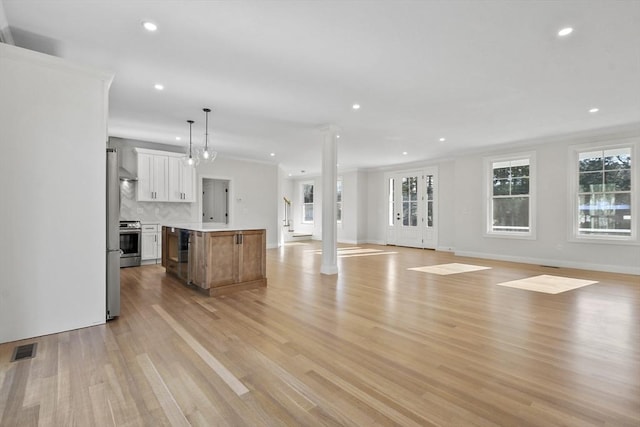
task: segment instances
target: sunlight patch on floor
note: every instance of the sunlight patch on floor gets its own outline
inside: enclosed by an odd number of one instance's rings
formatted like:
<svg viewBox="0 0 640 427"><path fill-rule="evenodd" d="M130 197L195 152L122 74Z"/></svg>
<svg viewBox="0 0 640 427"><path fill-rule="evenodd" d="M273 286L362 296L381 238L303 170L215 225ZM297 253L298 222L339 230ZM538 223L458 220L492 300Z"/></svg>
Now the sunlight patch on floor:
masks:
<svg viewBox="0 0 640 427"><path fill-rule="evenodd" d="M338 258L355 257L367 256L378 255L383 255L396 254L399 252L389 252L377 249L372 249L357 247L348 247L344 248L337 248L337 254ZM318 255L322 255L322 250L318 250L308 251L306 252L312 252Z"/></svg>
<svg viewBox="0 0 640 427"><path fill-rule="evenodd" d="M541 275L523 279L500 283L497 285L551 294L556 294L594 284L599 282L593 281L556 276L546 275Z"/></svg>
<svg viewBox="0 0 640 427"><path fill-rule="evenodd" d="M448 275L491 269L491 267L473 265L457 263L450 263L448 264L444 264L429 266L420 267L408 268L408 270L423 272L441 275Z"/></svg>

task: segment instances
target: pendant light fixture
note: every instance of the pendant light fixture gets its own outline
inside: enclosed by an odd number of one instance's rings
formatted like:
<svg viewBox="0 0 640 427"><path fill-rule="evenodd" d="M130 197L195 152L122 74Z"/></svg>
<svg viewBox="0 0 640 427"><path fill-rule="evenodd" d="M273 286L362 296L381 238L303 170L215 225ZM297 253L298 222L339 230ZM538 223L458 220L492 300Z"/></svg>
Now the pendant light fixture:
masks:
<svg viewBox="0 0 640 427"><path fill-rule="evenodd" d="M209 149L208 144L208 139L209 135L208 130L208 119L211 109L207 108L202 108L205 113L205 144L204 148L202 152L202 159L205 163L209 163L214 161L217 155L217 152Z"/></svg>
<svg viewBox="0 0 640 427"><path fill-rule="evenodd" d="M191 167L195 167L199 162L199 157L194 154L192 147L192 126L194 122L193 120L187 120L187 123L189 123L189 148L183 160L186 165Z"/></svg>

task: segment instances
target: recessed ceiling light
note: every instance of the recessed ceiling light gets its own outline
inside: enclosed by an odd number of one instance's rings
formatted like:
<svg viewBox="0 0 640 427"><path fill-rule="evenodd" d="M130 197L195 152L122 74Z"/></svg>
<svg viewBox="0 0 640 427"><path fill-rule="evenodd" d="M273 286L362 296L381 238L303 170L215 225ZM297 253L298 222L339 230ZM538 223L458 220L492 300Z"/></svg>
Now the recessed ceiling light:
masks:
<svg viewBox="0 0 640 427"><path fill-rule="evenodd" d="M339 139L340 137L339 133L337 136L336 134L336 138Z"/></svg>
<svg viewBox="0 0 640 427"><path fill-rule="evenodd" d="M289 173L288 176L291 177L292 175L292 173Z"/></svg>
<svg viewBox="0 0 640 427"><path fill-rule="evenodd" d="M182 140L181 139L181 137L177 136L175 139L178 141Z"/></svg>
<svg viewBox="0 0 640 427"><path fill-rule="evenodd" d="M589 111L589 113L595 113L599 111L599 108L591 108Z"/></svg>
<svg viewBox="0 0 640 427"><path fill-rule="evenodd" d="M405 151L401 153L403 154L401 155L406 155L409 153Z"/></svg>
<svg viewBox="0 0 640 427"><path fill-rule="evenodd" d="M144 21L142 24L145 29L150 32L153 32L157 30L157 26L155 23L148 21Z"/></svg>
<svg viewBox="0 0 640 427"><path fill-rule="evenodd" d="M156 90L162 91L164 88L165 87L161 84L155 84L154 87Z"/></svg>
<svg viewBox="0 0 640 427"><path fill-rule="evenodd" d="M273 152L271 152L270 155L272 157L274 157L276 154Z"/></svg>
<svg viewBox="0 0 640 427"><path fill-rule="evenodd" d="M360 109L360 105L358 104L353 104L352 107L355 111L356 110Z"/></svg>
<svg viewBox="0 0 640 427"><path fill-rule="evenodd" d="M569 27L567 27L562 29L558 32L558 36L563 37L568 35L572 33L573 32L573 28Z"/></svg>
<svg viewBox="0 0 640 427"><path fill-rule="evenodd" d="M440 140L438 141L443 142L447 140L443 137L442 137L438 139Z"/></svg>

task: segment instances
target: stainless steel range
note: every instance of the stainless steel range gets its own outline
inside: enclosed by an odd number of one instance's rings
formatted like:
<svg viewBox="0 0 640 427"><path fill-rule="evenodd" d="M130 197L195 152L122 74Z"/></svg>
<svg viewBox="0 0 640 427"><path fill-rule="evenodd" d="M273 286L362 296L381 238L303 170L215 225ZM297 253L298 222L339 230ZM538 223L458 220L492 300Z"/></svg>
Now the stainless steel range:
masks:
<svg viewBox="0 0 640 427"><path fill-rule="evenodd" d="M128 267L141 265L141 225L140 221L120 221L120 248L121 252L120 263L120 267Z"/></svg>

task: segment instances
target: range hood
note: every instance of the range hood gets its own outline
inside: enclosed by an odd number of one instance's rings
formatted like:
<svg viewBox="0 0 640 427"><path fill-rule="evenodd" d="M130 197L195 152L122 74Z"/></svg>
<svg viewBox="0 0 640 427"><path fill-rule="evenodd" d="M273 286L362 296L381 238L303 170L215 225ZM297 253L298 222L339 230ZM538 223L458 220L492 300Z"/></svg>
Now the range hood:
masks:
<svg viewBox="0 0 640 427"><path fill-rule="evenodd" d="M119 177L120 181L138 181L138 178L133 174L123 167L119 167Z"/></svg>

